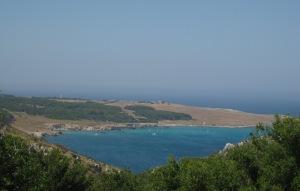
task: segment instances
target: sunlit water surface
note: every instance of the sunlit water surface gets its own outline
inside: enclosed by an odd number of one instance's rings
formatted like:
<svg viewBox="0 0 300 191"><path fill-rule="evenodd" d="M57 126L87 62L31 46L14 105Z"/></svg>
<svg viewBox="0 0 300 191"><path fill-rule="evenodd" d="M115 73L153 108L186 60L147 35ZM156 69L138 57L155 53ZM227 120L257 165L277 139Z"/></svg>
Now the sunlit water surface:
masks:
<svg viewBox="0 0 300 191"><path fill-rule="evenodd" d="M179 159L185 157L206 156L217 152L222 149L226 143L237 143L247 138L254 128L234 128L212 127L183 127L159 128L150 128L128 129L108 131L101 132L97 131L66 131L63 135L57 136L49 136L45 138L50 142L60 144L74 151L97 160L119 167L127 168L135 172L141 172L149 168L164 164L170 154Z"/></svg>

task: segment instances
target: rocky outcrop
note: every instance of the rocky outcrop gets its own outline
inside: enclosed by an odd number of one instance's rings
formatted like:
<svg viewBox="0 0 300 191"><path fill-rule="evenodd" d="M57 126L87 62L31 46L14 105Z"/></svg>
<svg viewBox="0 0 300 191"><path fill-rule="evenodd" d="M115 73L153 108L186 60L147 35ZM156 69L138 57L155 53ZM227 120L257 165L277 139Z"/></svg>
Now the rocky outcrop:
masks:
<svg viewBox="0 0 300 191"><path fill-rule="evenodd" d="M248 142L247 139L246 141L242 141L237 144L227 143L225 145L223 149L219 151L220 154L224 154L225 153L229 150L234 148L238 146L242 146L244 144Z"/></svg>

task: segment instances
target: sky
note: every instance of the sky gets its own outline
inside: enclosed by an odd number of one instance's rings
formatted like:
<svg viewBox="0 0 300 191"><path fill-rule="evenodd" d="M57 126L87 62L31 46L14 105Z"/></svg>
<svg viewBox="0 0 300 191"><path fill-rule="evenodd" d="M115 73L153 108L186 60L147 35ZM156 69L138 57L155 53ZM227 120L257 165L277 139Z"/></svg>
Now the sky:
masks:
<svg viewBox="0 0 300 191"><path fill-rule="evenodd" d="M300 104L300 1L255 0L251 1L180 1L174 0L128 1L76 1L56 0L50 1L30 0L22 1L0 0L0 89L4 92L18 95L57 96L61 94L65 96L101 98L191 100L204 104L209 102L213 103L224 102L233 103L237 100L248 100L254 102L276 100Z"/></svg>

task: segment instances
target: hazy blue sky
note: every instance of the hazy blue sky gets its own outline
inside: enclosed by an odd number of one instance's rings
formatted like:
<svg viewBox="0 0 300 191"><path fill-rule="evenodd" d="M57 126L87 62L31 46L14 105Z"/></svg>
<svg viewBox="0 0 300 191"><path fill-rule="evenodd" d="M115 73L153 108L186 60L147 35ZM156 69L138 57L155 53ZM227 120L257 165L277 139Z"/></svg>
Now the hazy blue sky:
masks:
<svg viewBox="0 0 300 191"><path fill-rule="evenodd" d="M127 1L64 1L60 0L54 1L24 1L0 0L0 87L4 92L28 95L64 95L101 97L166 98L202 99L206 98L223 99L250 99L255 100L284 99L300 101L300 1L241 1L162 1Z"/></svg>

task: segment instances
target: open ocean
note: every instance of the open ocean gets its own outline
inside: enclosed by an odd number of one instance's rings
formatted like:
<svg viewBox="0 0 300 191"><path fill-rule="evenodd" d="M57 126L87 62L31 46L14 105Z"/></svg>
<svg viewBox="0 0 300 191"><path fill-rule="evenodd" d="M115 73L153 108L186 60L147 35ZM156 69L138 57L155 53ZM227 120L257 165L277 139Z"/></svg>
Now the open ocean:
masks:
<svg viewBox="0 0 300 191"><path fill-rule="evenodd" d="M179 159L185 157L207 156L211 154L215 153L224 148L226 143L237 143L247 138L254 128L234 128L212 127L185 127L157 128L153 127L151 128L129 129L116 130L100 132L98 131L66 131L63 135L57 136L47 136L46 139L50 142L60 144L78 153L92 158L118 167L130 169L134 172L138 173L150 168L166 163L168 156L172 155Z"/></svg>

